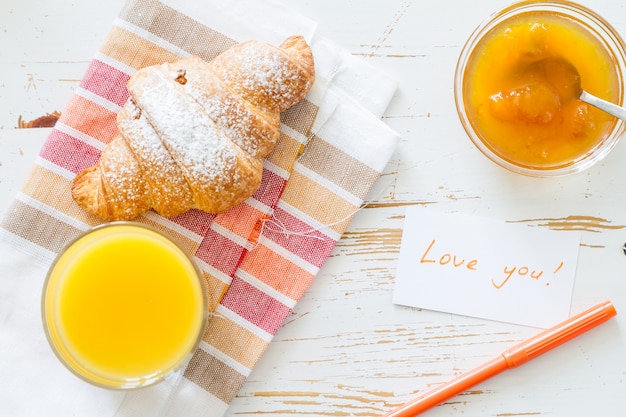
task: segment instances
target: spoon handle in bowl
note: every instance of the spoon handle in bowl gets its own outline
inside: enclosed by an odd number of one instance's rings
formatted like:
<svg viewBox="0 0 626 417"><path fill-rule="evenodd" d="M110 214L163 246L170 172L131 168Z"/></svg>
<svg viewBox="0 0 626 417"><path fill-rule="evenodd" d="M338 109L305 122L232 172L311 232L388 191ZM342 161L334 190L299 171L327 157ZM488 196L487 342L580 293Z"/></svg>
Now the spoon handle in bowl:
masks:
<svg viewBox="0 0 626 417"><path fill-rule="evenodd" d="M585 91L582 91L579 98L580 100L585 102L606 112L618 118L626 121L626 108L621 107L617 105L599 98L590 94Z"/></svg>

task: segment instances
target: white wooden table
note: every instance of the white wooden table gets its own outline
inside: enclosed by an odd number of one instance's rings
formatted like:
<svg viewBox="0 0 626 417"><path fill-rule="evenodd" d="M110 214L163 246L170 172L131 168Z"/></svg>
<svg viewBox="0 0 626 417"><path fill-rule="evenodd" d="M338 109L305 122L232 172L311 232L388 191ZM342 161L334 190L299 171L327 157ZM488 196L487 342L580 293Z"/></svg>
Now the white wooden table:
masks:
<svg viewBox="0 0 626 417"><path fill-rule="evenodd" d="M424 414L430 416L622 416L626 407L626 257L623 251L626 233L626 143L621 143L605 161L583 173L559 179L533 179L509 173L489 161L473 147L458 121L453 100L453 77L457 58L467 36L487 15L510 3L504 0L381 1L284 0L296 10L319 22L319 32L400 80L399 91L383 119L403 137L397 153L370 196L371 204L359 212L312 286L290 316L234 402L228 414L234 416L282 415L375 416L493 357L506 348L536 333L537 329L392 305L391 298L406 205L432 205L441 210L524 223L565 233L575 230L583 232L572 306L572 313L611 298L621 316L524 366L494 378ZM26 121L63 108L124 1L2 0L0 8L0 208L3 212L20 187L49 129L16 129L20 115ZM604 16L626 37L626 3L615 0L580 1Z"/></svg>

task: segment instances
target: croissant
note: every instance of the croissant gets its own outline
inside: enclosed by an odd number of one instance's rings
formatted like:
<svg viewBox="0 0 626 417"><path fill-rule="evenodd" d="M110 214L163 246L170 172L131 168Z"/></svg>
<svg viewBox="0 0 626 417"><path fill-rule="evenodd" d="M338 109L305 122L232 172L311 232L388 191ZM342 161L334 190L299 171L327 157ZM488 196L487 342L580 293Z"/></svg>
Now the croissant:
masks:
<svg viewBox="0 0 626 417"><path fill-rule="evenodd" d="M71 187L72 198L82 208L106 221L129 220L151 209L166 217L176 216L193 208L212 213L225 211L249 198L260 187L263 165L262 158L268 155L280 137L280 113L304 98L314 82L314 63L311 48L301 36L287 38L278 48L259 41L246 41L228 49L209 63L194 57L141 69L131 76L128 85L130 97L117 115L118 134L103 150L97 164L80 172L73 181Z"/></svg>

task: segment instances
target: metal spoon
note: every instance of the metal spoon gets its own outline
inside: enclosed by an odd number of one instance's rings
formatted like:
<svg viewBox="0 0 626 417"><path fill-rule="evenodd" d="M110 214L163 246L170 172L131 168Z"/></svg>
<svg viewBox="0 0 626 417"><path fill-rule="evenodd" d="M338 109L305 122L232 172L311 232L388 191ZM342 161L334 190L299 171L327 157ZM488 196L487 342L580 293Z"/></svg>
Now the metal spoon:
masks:
<svg viewBox="0 0 626 417"><path fill-rule="evenodd" d="M551 83L554 88L556 88L559 95L562 100L566 100L572 98L577 98L609 114L626 121L626 109L615 104L599 98L583 90L581 86L581 78L576 68L567 60L563 58L547 58L534 64L541 67L544 72L545 79Z"/></svg>

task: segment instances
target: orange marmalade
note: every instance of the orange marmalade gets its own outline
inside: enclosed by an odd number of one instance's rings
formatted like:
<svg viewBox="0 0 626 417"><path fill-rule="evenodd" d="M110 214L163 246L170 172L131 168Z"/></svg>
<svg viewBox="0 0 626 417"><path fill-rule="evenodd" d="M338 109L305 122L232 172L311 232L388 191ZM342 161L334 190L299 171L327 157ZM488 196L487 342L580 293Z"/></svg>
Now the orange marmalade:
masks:
<svg viewBox="0 0 626 417"><path fill-rule="evenodd" d="M568 90L572 81L571 75L557 72L546 76L543 63L557 60L568 61L579 74L582 88L592 94L609 101L619 102L619 80L613 61L598 38L574 19L557 12L531 11L512 16L500 22L484 35L469 57L463 80L464 107L473 129L492 152L512 164L525 168L545 170L568 166L592 152L613 129L616 121L613 117L581 101Z"/></svg>

